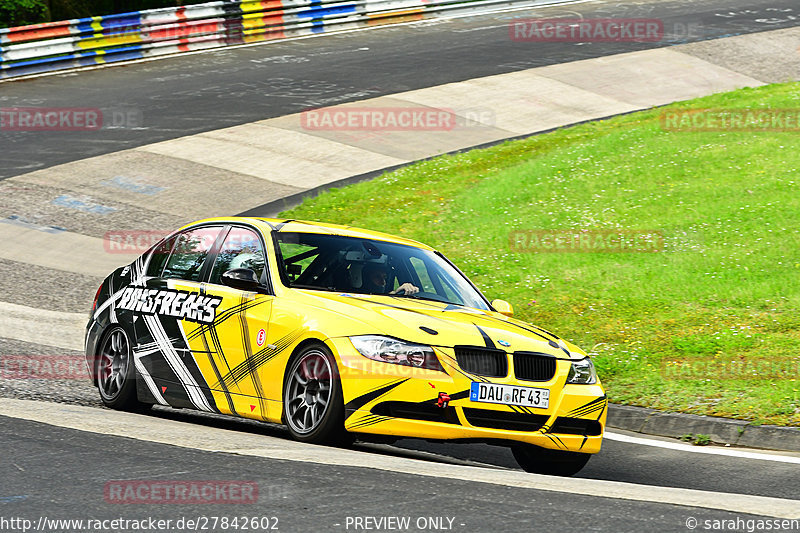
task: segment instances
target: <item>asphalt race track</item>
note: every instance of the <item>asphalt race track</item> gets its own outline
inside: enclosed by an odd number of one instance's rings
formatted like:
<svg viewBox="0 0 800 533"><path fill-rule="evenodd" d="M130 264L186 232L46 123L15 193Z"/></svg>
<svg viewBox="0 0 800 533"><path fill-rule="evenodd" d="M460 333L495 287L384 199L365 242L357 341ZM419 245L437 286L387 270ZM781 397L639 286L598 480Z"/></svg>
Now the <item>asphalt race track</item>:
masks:
<svg viewBox="0 0 800 533"><path fill-rule="evenodd" d="M43 423L21 410L0 416L0 531L17 530L3 519L75 519L216 517L275 517L279 531L339 531L398 530L392 527L356 527L353 518L410 517L413 531L668 531L749 530L744 522L729 528L704 527L704 521L786 517L773 509L795 508L793 518L800 519L800 454L764 452L764 459L736 457L728 448L712 448L703 453L669 439L649 439L654 445L624 442L612 432L574 483L584 482L596 492L569 494L545 482L513 486L521 472L508 449L479 444L447 444L405 438L389 446L357 442L351 450L319 449L320 456L351 458L340 465L297 447L282 427L190 412L155 409L124 427L111 421L109 434L68 421L86 406L93 407L96 421L113 420L117 413L101 408L97 393L85 382L51 382L21 386L0 381L0 407L6 398L32 399L52 406L52 422ZM798 26L797 0L655 0L632 2L599 1L430 22L194 54L143 63L0 83L0 107L100 107L108 117L124 112L134 119L119 127L79 135L47 132L0 132L0 180L60 164L156 142L334 104L491 75L662 46ZM509 20L533 15L540 16L663 18L668 36L662 43L513 43L508 35ZM116 505L104 501L104 486L111 479L250 480L259 484L257 505ZM71 313L90 300L97 283L93 277L60 271L52 293L27 294L28 306ZM54 271L34 266L3 271L6 287L23 294ZM0 337L0 354L51 353L56 349ZM244 439L263 439L271 444L270 453L229 447L224 438L225 430ZM174 423L209 439L202 447L160 430ZM665 487L694 504L659 503ZM739 495L751 497L765 506L739 507ZM39 530L79 531L74 525ZM697 490L709 496L691 501ZM490 482L481 471L498 476ZM200 529L171 527L175 532ZM599 488L608 481L608 496ZM139 428L152 437L135 435Z"/></svg>
<svg viewBox="0 0 800 533"><path fill-rule="evenodd" d="M595 497L578 496L480 483L467 484L463 482L383 472L364 468L326 466L187 450L163 445L147 443L4 419L0 442L6 451L2 467L4 499L2 514L27 518L36 523L40 517L55 519L159 518L177 520L185 516L258 516L277 517L280 531L355 531L353 525L347 526L347 517L410 517L414 525L420 518L439 517L452 519L443 530L462 531L529 531L534 530L639 532L652 528L661 531L686 531L685 521L690 517L712 520L735 520L737 515L727 512ZM111 474L115 479L146 478L155 474L164 479L243 479L259 482L259 502L256 510L244 505L181 505L178 511L175 505L114 505L103 502L103 486ZM437 529L411 527L411 531Z"/></svg>

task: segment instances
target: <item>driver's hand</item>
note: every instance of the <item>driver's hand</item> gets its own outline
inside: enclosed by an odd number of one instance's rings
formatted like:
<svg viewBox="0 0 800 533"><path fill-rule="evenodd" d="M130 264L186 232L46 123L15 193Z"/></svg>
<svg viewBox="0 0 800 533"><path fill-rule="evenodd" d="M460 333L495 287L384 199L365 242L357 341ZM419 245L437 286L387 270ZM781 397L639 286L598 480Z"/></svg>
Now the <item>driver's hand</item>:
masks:
<svg viewBox="0 0 800 533"><path fill-rule="evenodd" d="M411 295L415 294L419 292L419 288L410 283L405 283L401 285L396 289L389 294L396 294L400 292L400 291L404 291L404 295Z"/></svg>

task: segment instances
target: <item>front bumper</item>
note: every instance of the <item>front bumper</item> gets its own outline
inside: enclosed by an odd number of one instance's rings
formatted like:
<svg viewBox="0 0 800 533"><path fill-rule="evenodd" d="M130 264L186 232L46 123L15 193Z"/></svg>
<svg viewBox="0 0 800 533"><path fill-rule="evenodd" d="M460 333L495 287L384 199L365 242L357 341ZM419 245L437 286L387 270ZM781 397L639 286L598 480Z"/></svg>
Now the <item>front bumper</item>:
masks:
<svg viewBox="0 0 800 533"><path fill-rule="evenodd" d="M347 337L327 341L338 358L345 405L345 428L353 432L441 440L468 440L505 443L522 442L550 449L596 453L600 450L607 413L607 400L601 384L587 385L566 384L570 363L565 360L558 361L555 374L551 380L543 382L517 380L511 370L505 378L475 377L458 368L452 348L434 348L447 373L373 361L358 354ZM503 405L470 400L470 386L476 379L493 383L549 389L550 400L547 409ZM446 407L438 405L439 393L446 393L450 400Z"/></svg>

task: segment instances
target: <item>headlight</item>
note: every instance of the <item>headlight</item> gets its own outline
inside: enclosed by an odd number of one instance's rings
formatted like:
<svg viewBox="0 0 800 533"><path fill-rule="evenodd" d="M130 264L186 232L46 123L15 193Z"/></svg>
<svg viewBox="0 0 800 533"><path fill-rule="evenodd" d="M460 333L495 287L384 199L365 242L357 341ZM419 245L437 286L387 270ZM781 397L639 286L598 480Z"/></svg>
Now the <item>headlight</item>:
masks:
<svg viewBox="0 0 800 533"><path fill-rule="evenodd" d="M573 361L567 379L567 383L578 384L593 384L597 383L597 376L595 368L591 359L587 357L578 361Z"/></svg>
<svg viewBox="0 0 800 533"><path fill-rule="evenodd" d="M410 343L389 337L372 335L349 337L358 352L365 357L377 361L440 371L444 371L430 346Z"/></svg>

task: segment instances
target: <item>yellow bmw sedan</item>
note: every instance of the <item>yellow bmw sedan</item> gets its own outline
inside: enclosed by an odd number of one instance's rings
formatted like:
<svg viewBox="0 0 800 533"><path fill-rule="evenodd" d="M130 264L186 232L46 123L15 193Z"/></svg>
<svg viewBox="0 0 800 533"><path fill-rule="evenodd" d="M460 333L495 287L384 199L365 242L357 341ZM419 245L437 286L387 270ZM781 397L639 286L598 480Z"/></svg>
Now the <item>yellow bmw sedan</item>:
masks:
<svg viewBox="0 0 800 533"><path fill-rule="evenodd" d="M563 475L576 474L600 448L606 419L607 400L590 358L580 348L541 328L512 318L512 306L503 300L488 301L468 278L439 252L420 243L382 233L349 227L301 221L235 217L202 220L177 230L129 265L109 274L97 291L86 334L87 363L104 405L121 410L157 405L188 408L284 424L294 439L312 443L342 443L354 439L413 437L434 440L486 442L510 447L520 466L530 472Z"/></svg>

